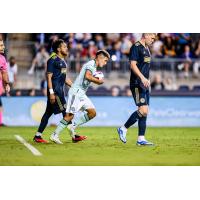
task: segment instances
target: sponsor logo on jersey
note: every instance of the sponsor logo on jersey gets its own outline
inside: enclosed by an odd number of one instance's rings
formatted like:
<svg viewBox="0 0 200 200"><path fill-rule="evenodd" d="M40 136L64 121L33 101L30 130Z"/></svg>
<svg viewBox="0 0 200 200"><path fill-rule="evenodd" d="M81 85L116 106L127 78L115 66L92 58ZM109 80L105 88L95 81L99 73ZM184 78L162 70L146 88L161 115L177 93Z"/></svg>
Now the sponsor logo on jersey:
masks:
<svg viewBox="0 0 200 200"><path fill-rule="evenodd" d="M151 57L149 57L145 56L144 58L144 62L149 63L151 62Z"/></svg>
<svg viewBox="0 0 200 200"><path fill-rule="evenodd" d="M62 68L61 71L61 73L66 74L67 73L67 69L66 68Z"/></svg>

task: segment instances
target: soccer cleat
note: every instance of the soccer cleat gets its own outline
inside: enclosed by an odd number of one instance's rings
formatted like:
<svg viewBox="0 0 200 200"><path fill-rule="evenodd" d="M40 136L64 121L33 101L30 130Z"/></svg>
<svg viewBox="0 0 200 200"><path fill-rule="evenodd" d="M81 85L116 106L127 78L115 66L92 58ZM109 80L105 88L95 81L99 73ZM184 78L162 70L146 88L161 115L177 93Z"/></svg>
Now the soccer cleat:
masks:
<svg viewBox="0 0 200 200"><path fill-rule="evenodd" d="M138 141L135 143L139 146L153 146L154 144L153 143L146 140L142 140L144 141Z"/></svg>
<svg viewBox="0 0 200 200"><path fill-rule="evenodd" d="M33 141L37 142L38 143L48 143L48 141L43 139L41 136L34 136Z"/></svg>
<svg viewBox="0 0 200 200"><path fill-rule="evenodd" d="M72 142L77 142L87 139L87 136L83 136L75 135L75 137L72 137Z"/></svg>
<svg viewBox="0 0 200 200"><path fill-rule="evenodd" d="M126 143L126 135L127 131L123 131L121 128L121 127L117 129L120 140L124 143Z"/></svg>
<svg viewBox="0 0 200 200"><path fill-rule="evenodd" d="M60 140L58 136L57 137L54 133L50 136L50 140L55 143L58 144L63 144Z"/></svg>
<svg viewBox="0 0 200 200"><path fill-rule="evenodd" d="M6 127L8 126L3 123L2 124L1 122L0 127Z"/></svg>

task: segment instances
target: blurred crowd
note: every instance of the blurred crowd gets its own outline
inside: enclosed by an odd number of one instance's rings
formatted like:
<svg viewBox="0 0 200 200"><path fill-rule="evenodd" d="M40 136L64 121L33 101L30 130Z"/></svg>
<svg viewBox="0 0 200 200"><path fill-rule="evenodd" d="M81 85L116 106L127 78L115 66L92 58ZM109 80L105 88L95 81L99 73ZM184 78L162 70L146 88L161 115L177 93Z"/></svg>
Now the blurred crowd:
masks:
<svg viewBox="0 0 200 200"><path fill-rule="evenodd" d="M93 59L97 50L101 49L105 49L111 54L112 66L108 68L111 70L119 70L124 68L124 63L128 58L130 48L132 44L141 38L141 33L103 33L105 34L98 33L94 34L90 33L77 33L55 34L47 34L42 33L38 34L33 34L33 39L35 42L35 47L34 51L35 55L34 59L28 73L33 74L36 65L39 69L46 68L46 62L51 52L51 46L52 42L60 38L64 39L68 44L69 52L69 56L68 60L71 64L70 69L78 73L84 61L89 59ZM156 42L151 46L152 57L158 59L164 59L175 58L184 60L184 62L180 62L177 68L180 71L184 71L186 77L189 76L189 71L192 70L194 75L199 77L200 61L192 62L192 59L200 59L200 34L180 33L158 33ZM125 70L128 68L125 66Z"/></svg>
<svg viewBox="0 0 200 200"><path fill-rule="evenodd" d="M39 34L33 34L33 39L35 42L35 54L42 49L40 48L44 46L49 54L51 51L51 46L52 42L60 38L64 39L68 44L69 51L70 55L68 58L72 60L76 58L89 59L94 58L96 51L100 49L105 49L111 54L112 60L117 61L128 57L130 48L132 44L137 41L141 38L141 33L86 33L77 33L55 34L46 34L43 33ZM153 57L162 58L166 57L169 58L185 58L186 54L192 58L200 58L200 34L180 33L158 33L156 42L152 45L152 53Z"/></svg>

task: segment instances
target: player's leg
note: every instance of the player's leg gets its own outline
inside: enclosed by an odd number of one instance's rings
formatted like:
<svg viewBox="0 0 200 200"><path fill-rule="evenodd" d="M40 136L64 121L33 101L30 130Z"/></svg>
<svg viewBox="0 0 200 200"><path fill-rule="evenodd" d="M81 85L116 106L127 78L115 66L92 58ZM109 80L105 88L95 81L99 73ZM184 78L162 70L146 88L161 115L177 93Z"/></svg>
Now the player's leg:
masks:
<svg viewBox="0 0 200 200"><path fill-rule="evenodd" d="M74 115L75 114L70 113L66 113L66 114L60 122L55 130L50 137L50 140L58 144L64 144L60 141L59 137L60 133L70 124L72 119L73 119Z"/></svg>
<svg viewBox="0 0 200 200"><path fill-rule="evenodd" d="M40 124L36 133L33 139L35 142L42 143L48 143L48 141L44 140L42 137L43 132L46 127L48 123L49 118L52 116L53 112L52 108L51 107L50 102L47 102L47 106L44 114L41 120Z"/></svg>
<svg viewBox="0 0 200 200"><path fill-rule="evenodd" d="M1 99L1 96L0 99L0 126L4 126L3 121L3 107Z"/></svg>
<svg viewBox="0 0 200 200"><path fill-rule="evenodd" d="M0 126L4 125L3 124L3 108L4 107L0 106Z"/></svg>
<svg viewBox="0 0 200 200"><path fill-rule="evenodd" d="M126 143L126 138L127 130L138 121L139 118L143 116L142 115L138 109L134 111L128 119L125 124L117 129L119 136L120 140L124 143ZM141 88L137 87L132 87L130 88L135 102L136 106L141 106L142 103L143 105L143 99L145 98L142 98L143 92Z"/></svg>
<svg viewBox="0 0 200 200"><path fill-rule="evenodd" d="M66 113L63 118L60 122L55 130L52 134L50 138L50 140L51 140L56 143L61 144L62 144L62 143L59 138L60 133L69 125L74 117L74 114L77 112L79 100L78 96L74 95L69 93L68 96L67 104Z"/></svg>
<svg viewBox="0 0 200 200"><path fill-rule="evenodd" d="M139 110L142 115L143 116L139 118L138 123L138 139L136 144L139 145L153 145L153 143L148 141L145 139L146 127L147 118L149 110L149 90L147 90L145 94L145 100L146 105L141 106L140 105Z"/></svg>
<svg viewBox="0 0 200 200"><path fill-rule="evenodd" d="M77 119L76 119L74 123L77 128L79 126L86 123L92 119L96 116L96 110L93 108L90 108L86 109L84 114Z"/></svg>
<svg viewBox="0 0 200 200"><path fill-rule="evenodd" d="M79 126L86 123L95 117L96 117L96 111L94 106L90 99L85 95L82 99L80 106L80 108L83 112L83 114L78 117L73 121L72 125L69 126L69 130L72 132L75 132L75 129Z"/></svg>
<svg viewBox="0 0 200 200"><path fill-rule="evenodd" d="M76 133L75 129L79 126L86 123L87 122L92 119L96 116L96 111L94 106L90 99L85 95L84 96L80 98L80 102L79 102L77 110L81 110L83 111L82 115L81 115L74 120L72 124L68 125L68 127L67 127L71 133L71 135L75 135L76 137L72 139L83 140L87 138L87 136L80 136L80 138L77 137L78 134Z"/></svg>

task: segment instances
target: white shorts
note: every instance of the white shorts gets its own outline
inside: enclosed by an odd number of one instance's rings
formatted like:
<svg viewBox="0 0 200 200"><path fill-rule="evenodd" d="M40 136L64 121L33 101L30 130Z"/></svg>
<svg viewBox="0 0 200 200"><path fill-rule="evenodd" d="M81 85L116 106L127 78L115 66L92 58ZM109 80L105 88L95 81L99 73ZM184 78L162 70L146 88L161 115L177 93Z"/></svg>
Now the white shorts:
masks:
<svg viewBox="0 0 200 200"><path fill-rule="evenodd" d="M85 95L79 95L77 92L76 94L69 92L68 95L67 105L66 109L66 113L70 113L74 114L81 110L81 111L85 111L87 109L95 109L94 105L93 104L89 98Z"/></svg>

